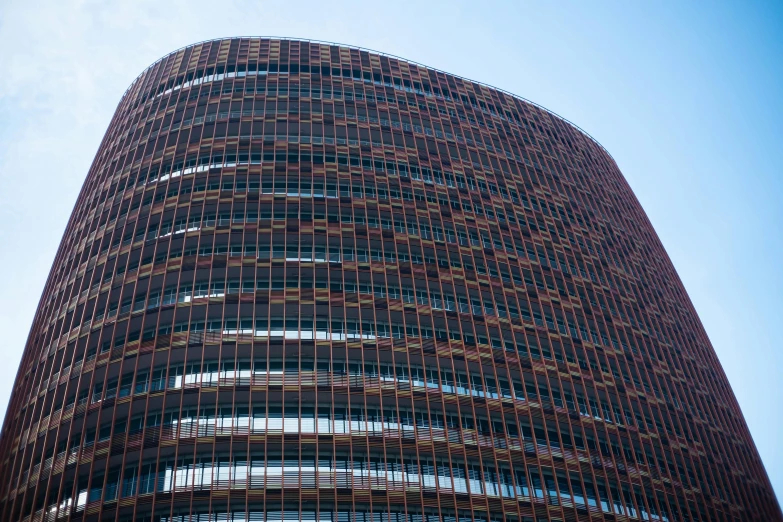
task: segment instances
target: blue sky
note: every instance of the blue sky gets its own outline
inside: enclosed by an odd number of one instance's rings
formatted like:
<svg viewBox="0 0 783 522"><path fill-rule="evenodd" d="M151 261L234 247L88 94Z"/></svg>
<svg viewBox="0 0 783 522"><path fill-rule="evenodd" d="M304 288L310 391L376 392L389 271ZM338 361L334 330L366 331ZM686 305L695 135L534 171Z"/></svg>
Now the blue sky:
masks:
<svg viewBox="0 0 783 522"><path fill-rule="evenodd" d="M123 91L146 66L174 49L200 40L233 35L281 35L335 41L384 51L503 88L539 103L578 124L609 149L644 207L686 287L724 367L779 496L783 490L783 355L777 330L783 323L783 205L783 174L779 157L783 146L783 4L770 2L405 2L296 2L296 13L283 2L225 2L222 12L215 12L213 1L35 2L7 0L0 5L0 219L0 325L5 340L0 348L0 408L4 409L32 318L62 232L97 147Z"/></svg>

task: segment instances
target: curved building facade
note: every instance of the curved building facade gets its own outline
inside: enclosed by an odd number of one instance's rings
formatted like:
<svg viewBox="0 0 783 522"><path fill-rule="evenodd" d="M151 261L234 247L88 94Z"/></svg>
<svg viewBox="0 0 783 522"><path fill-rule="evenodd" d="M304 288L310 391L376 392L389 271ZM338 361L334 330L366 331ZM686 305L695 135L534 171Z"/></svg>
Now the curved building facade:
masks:
<svg viewBox="0 0 783 522"><path fill-rule="evenodd" d="M0 519L15 521L58 520L412 522L526 522L548 520L781 521L779 507L735 398L685 290L644 212L608 152L578 128L536 105L497 89L379 53L318 42L234 37L179 49L149 67L124 94L84 183L39 304L0 439Z"/></svg>

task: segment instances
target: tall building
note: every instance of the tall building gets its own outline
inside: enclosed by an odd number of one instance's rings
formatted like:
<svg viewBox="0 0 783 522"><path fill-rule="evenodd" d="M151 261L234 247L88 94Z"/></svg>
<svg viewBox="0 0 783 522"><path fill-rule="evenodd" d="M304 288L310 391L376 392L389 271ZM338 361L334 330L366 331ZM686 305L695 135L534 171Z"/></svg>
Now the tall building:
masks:
<svg viewBox="0 0 783 522"><path fill-rule="evenodd" d="M146 69L124 93L71 215L31 329L0 439L0 519L15 521L69 520L394 522L670 521L781 521L780 509L731 389L685 290L644 212L609 154L585 132L541 107L498 89L380 53L319 42L258 38L233 38L200 43L173 52Z"/></svg>

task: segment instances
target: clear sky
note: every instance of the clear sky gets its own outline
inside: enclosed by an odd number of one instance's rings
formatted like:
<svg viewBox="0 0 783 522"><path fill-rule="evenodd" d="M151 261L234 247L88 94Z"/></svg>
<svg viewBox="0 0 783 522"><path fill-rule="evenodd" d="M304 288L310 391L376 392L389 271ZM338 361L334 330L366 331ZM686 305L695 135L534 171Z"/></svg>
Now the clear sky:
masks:
<svg viewBox="0 0 783 522"><path fill-rule="evenodd" d="M783 324L783 161L783 2L735 2L491 2L338 2L240 2L135 0L126 2L4 0L0 6L0 331L0 419L4 410L34 312L63 231L90 164L122 93L144 68L172 50L197 41L225 36L275 35L327 40L381 50L508 90L543 105L584 128L611 152L645 209L679 273L722 362L779 497L783 494L783 338L778 331Z"/></svg>

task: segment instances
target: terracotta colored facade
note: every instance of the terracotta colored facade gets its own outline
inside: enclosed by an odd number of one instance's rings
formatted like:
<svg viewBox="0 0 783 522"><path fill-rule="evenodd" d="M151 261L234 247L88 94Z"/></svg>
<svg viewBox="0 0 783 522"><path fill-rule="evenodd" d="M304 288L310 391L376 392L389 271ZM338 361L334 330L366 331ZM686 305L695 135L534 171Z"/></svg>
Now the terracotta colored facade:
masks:
<svg viewBox="0 0 783 522"><path fill-rule="evenodd" d="M31 330L0 440L0 520L304 521L357 522L525 522L550 520L781 521L778 504L731 389L682 284L648 220L610 155L580 129L535 104L490 87L380 53L317 42L258 38L208 41L178 50L147 68L123 96L90 170L61 243Z"/></svg>

